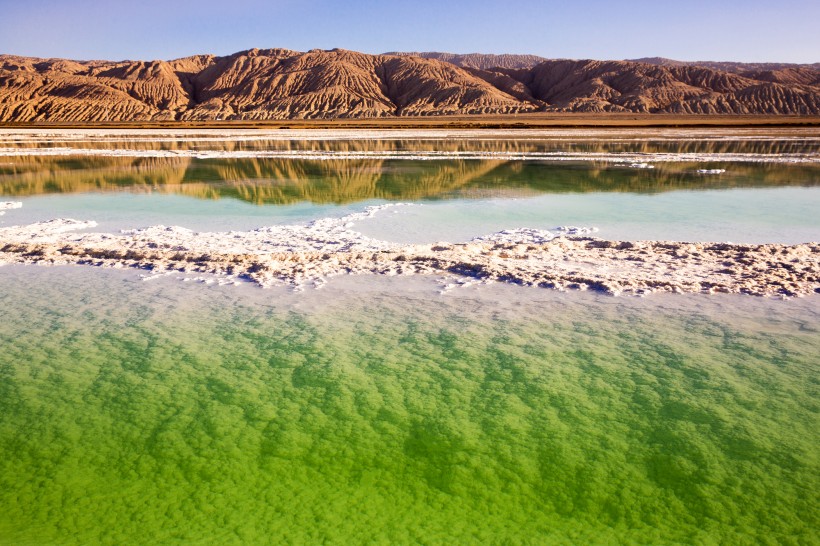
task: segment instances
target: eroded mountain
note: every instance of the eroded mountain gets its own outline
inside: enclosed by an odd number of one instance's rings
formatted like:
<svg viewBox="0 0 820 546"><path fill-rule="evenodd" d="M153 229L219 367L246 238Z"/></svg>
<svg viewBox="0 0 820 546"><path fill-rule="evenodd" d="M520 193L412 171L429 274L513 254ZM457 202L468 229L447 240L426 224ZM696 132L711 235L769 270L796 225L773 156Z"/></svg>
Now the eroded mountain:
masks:
<svg viewBox="0 0 820 546"><path fill-rule="evenodd" d="M811 65L748 68L739 72L702 66L629 61L545 60L532 56L476 55L429 58L407 54L372 55L339 49L300 52L284 49L254 49L227 56L200 55L169 61L80 61L0 55L0 120L19 122L44 121L158 121L310 119L550 112L603 112L737 114L820 114L820 70Z"/></svg>

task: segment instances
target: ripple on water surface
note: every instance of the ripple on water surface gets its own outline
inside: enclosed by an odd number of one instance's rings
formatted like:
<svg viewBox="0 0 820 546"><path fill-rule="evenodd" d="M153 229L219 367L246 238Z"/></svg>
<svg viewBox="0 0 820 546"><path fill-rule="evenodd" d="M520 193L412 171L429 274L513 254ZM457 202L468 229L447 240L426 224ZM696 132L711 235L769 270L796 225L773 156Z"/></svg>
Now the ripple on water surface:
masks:
<svg viewBox="0 0 820 546"><path fill-rule="evenodd" d="M299 294L251 287L205 287L163 278L144 284L134 272L10 267L0 268L0 376L0 543L258 543L262 542L525 543L810 543L817 538L818 513L817 298L785 302L739 297L668 296L641 300L558 293L503 286L456 290L440 297L429 283L404 279L337 278L322 290Z"/></svg>

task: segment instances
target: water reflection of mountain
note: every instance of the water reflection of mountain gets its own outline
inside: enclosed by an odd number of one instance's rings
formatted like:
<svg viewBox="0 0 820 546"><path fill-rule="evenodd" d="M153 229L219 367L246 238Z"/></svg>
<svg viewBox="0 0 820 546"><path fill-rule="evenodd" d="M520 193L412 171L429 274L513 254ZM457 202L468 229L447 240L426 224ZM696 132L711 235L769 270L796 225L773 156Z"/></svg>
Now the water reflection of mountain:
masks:
<svg viewBox="0 0 820 546"><path fill-rule="evenodd" d="M484 197L489 194L510 195L558 192L653 192L744 187L812 186L820 184L820 169L814 166L774 164L708 164L708 168L725 168L728 172L718 175L703 175L695 172L705 164L657 164L654 169L632 169L599 163L551 164L538 162L457 160L436 161L384 160L333 160L319 161L276 159L217 159L97 157L60 157L27 156L5 158L0 164L0 195L18 197L44 194L101 191L155 191L211 199L230 197L258 204L283 204L307 201L318 203L345 203L373 199L402 200Z"/></svg>

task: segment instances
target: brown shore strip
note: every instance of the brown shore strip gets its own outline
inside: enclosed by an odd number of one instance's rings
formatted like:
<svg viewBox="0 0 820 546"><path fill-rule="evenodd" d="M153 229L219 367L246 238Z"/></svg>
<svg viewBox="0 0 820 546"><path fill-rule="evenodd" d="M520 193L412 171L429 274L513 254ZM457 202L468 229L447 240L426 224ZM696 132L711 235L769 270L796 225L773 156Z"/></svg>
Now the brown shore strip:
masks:
<svg viewBox="0 0 820 546"><path fill-rule="evenodd" d="M193 247L185 249L118 238L94 245L80 242L46 242L0 241L0 262L30 264L82 264L106 267L137 267L155 272L174 271L238 276L264 286L287 284L295 286L321 282L327 277L342 274L371 274L402 275L419 274L448 275L557 289L593 290L615 295L623 294L642 295L657 292L692 293L740 293L759 296L788 297L820 293L820 243L807 243L798 245L659 242L654 241L618 242L586 237L560 237L548 242L536 244L481 243L410 245L387 250L336 252L280 252L264 254L219 253Z"/></svg>
<svg viewBox="0 0 820 546"><path fill-rule="evenodd" d="M370 118L348 118L251 121L218 121L182 122L178 121L77 123L73 122L0 122L0 128L107 129L331 129L529 129L565 128L661 128L684 127L691 128L708 127L712 128L729 127L734 128L789 127L820 127L820 116L780 115L703 115L637 114L629 113L609 114L553 113L523 113L499 115L455 115Z"/></svg>

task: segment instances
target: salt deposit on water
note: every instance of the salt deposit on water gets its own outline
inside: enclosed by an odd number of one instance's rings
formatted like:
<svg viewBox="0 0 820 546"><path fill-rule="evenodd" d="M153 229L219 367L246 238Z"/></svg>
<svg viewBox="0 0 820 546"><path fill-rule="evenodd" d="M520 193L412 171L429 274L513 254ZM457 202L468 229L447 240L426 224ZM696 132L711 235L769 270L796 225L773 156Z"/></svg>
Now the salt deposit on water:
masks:
<svg viewBox="0 0 820 546"><path fill-rule="evenodd" d="M502 281L555 288L594 289L615 295L623 293L644 294L656 291L687 292L742 292L747 294L793 296L820 291L816 280L820 271L820 248L817 244L785 245L735 245L727 243L621 242L586 238L595 228L563 226L553 230L513 229L475 238L470 242L405 245L369 238L352 229L358 221L402 204L374 206L339 218L324 218L302 225L276 225L250 231L198 232L175 226L154 226L113 234L76 232L96 226L94 222L62 219L0 229L0 260L13 263L82 264L112 267L138 267L149 270L217 274L230 283L240 276L264 287L285 284L299 289L306 285L319 286L329 277L342 274L380 274L384 275L443 274L489 281Z"/></svg>
<svg viewBox="0 0 820 546"><path fill-rule="evenodd" d="M5 211L8 210L20 208L22 207L22 202L0 202L0 215L5 214Z"/></svg>
<svg viewBox="0 0 820 546"><path fill-rule="evenodd" d="M198 232L182 227L158 225L148 227L122 230L120 235L100 233L72 233L96 227L97 222L62 218L20 226L0 228L0 241L25 241L34 243L71 242L95 245L119 242L123 245L137 243L150 248L162 248L177 251L198 251L222 254L253 254L321 252L326 253L386 251L401 248L399 244L367 237L354 230L356 222L372 218L381 211L419 205L408 203L393 203L366 207L361 211L336 218L330 217L322 218L300 225L277 225L261 227L252 231ZM554 230L512 229L474 238L473 242L486 242L518 244L546 242L563 235L572 236L591 234L598 231L593 227L557 226Z"/></svg>
<svg viewBox="0 0 820 546"><path fill-rule="evenodd" d="M563 235L572 236L586 235L598 232L598 229L594 227L559 226L551 230L542 230L526 228L504 230L488 235L476 237L471 240L474 242L487 242L517 244L540 244L548 242Z"/></svg>

